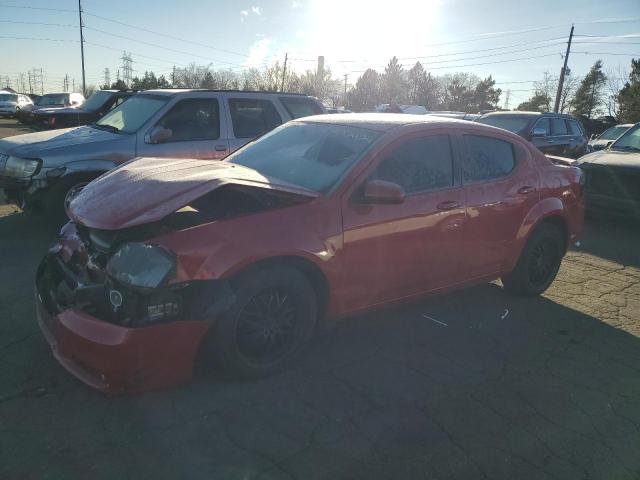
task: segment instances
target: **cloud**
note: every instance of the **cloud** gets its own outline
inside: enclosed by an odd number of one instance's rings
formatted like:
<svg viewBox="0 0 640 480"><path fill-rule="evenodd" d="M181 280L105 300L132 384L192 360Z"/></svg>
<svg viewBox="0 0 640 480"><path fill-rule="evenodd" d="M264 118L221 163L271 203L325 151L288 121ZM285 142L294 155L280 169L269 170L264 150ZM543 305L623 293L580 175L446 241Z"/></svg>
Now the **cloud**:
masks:
<svg viewBox="0 0 640 480"><path fill-rule="evenodd" d="M241 10L240 13L241 16L245 17L249 15L249 14L248 10Z"/></svg>
<svg viewBox="0 0 640 480"><path fill-rule="evenodd" d="M291 8L294 9L301 7L301 3L296 0L292 0L291 4Z"/></svg>
<svg viewBox="0 0 640 480"><path fill-rule="evenodd" d="M246 67L261 67L270 53L273 42L272 38L265 37L258 40L251 45L249 52L249 56L245 62Z"/></svg>
<svg viewBox="0 0 640 480"><path fill-rule="evenodd" d="M252 6L251 9L252 12L256 15L260 16L261 14L261 10L259 6Z"/></svg>

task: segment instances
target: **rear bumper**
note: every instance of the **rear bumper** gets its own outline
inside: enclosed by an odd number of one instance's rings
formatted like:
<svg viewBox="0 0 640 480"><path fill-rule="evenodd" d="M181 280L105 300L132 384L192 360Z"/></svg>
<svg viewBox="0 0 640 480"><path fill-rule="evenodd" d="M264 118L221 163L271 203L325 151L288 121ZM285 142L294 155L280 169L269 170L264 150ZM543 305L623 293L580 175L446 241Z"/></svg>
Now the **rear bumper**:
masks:
<svg viewBox="0 0 640 480"><path fill-rule="evenodd" d="M36 281L35 301L37 320L41 330L58 362L68 371L89 386L108 394L131 393L172 386L188 382L192 379L195 360L202 341L209 327L205 321L180 321L137 328L129 328L102 321L78 309L71 308L57 312L50 311L46 297L48 293L45 286Z"/></svg>

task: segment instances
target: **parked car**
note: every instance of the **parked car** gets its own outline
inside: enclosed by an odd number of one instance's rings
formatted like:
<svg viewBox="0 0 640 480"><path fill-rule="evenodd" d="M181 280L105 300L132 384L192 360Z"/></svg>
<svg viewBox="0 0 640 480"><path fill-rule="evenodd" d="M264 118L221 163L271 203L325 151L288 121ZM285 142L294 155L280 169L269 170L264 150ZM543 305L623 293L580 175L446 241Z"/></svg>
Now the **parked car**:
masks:
<svg viewBox="0 0 640 480"><path fill-rule="evenodd" d="M111 109L119 105L136 92L132 90L101 90L94 93L81 105L76 107L52 108L48 108L40 107L34 110L31 119L32 123L48 128L64 128L89 124L98 120Z"/></svg>
<svg viewBox="0 0 640 480"><path fill-rule="evenodd" d="M16 93L4 92L0 92L0 117L16 117L24 107L33 105L32 100L26 95Z"/></svg>
<svg viewBox="0 0 640 480"><path fill-rule="evenodd" d="M172 158L142 158L129 162L91 182L70 201L68 223L38 269L36 303L40 326L62 365L89 385L107 392L136 391L187 382L199 360L242 377L260 377L289 366L322 319L342 317L399 301L501 278L506 289L516 294L539 295L552 283L568 246L576 241L584 223L579 168L556 166L530 144L512 133L474 123L433 117L386 114L347 114L310 117L285 124L219 162Z"/></svg>
<svg viewBox="0 0 640 480"><path fill-rule="evenodd" d="M376 112L392 113L400 113L422 115L427 113L427 109L423 106L419 105L400 105L393 103L391 104L381 104L376 106L375 109Z"/></svg>
<svg viewBox="0 0 640 480"><path fill-rule="evenodd" d="M590 151L596 151L601 150L609 146L618 138L632 127L635 126L632 124L621 124L609 128L599 135L594 135L588 143Z"/></svg>
<svg viewBox="0 0 640 480"><path fill-rule="evenodd" d="M83 95L79 93L67 92L61 93L52 93L43 95L37 98L28 108L24 108L17 116L17 118L21 123L30 124L34 122L33 111L40 108L54 108L77 107L83 104L85 100Z"/></svg>
<svg viewBox="0 0 640 480"><path fill-rule="evenodd" d="M588 138L583 127L578 119L570 115L565 114L532 112L510 111L506 112L494 112L483 115L475 121L477 122L505 129L517 134L531 142L544 153L563 157L578 158L587 152Z"/></svg>
<svg viewBox="0 0 640 480"><path fill-rule="evenodd" d="M617 139L607 148L581 157L577 162L579 166L585 173L585 192L588 212L619 216L625 216L640 221L640 122Z"/></svg>
<svg viewBox="0 0 640 480"><path fill-rule="evenodd" d="M344 108L332 107L326 107L325 105L325 113L331 114L346 113L352 113L352 111L348 109Z"/></svg>
<svg viewBox="0 0 640 480"><path fill-rule="evenodd" d="M232 91L190 90L167 90L142 91L111 110L94 124L74 128L32 133L0 140L0 158L5 157L4 164L0 161L0 182L10 202L38 209L49 209L53 218L63 216L63 199L72 187L85 184L105 172L131 159L139 156L192 158L218 160L256 137L293 118L323 113L323 106L314 98L297 94Z"/></svg>

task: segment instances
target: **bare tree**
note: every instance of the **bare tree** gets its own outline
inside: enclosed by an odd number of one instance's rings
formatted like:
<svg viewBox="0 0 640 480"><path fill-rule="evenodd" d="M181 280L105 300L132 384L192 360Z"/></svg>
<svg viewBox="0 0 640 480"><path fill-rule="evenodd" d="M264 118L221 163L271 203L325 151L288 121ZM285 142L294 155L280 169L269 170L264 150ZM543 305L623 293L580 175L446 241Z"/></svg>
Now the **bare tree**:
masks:
<svg viewBox="0 0 640 480"><path fill-rule="evenodd" d="M629 76L629 70L619 65L617 68L611 68L607 70L606 77L605 93L607 96L607 107L609 116L618 118L619 109L618 98L618 94L625 84Z"/></svg>

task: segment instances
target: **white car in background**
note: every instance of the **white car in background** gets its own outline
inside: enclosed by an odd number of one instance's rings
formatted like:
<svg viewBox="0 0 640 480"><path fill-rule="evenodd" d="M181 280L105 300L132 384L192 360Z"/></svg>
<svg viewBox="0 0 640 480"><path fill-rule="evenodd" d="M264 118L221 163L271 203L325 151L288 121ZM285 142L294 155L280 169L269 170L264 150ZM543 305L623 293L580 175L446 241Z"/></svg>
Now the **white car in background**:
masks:
<svg viewBox="0 0 640 480"><path fill-rule="evenodd" d="M0 91L0 116L14 116L21 111L20 110L26 106L33 106L33 101L26 95L5 91Z"/></svg>

